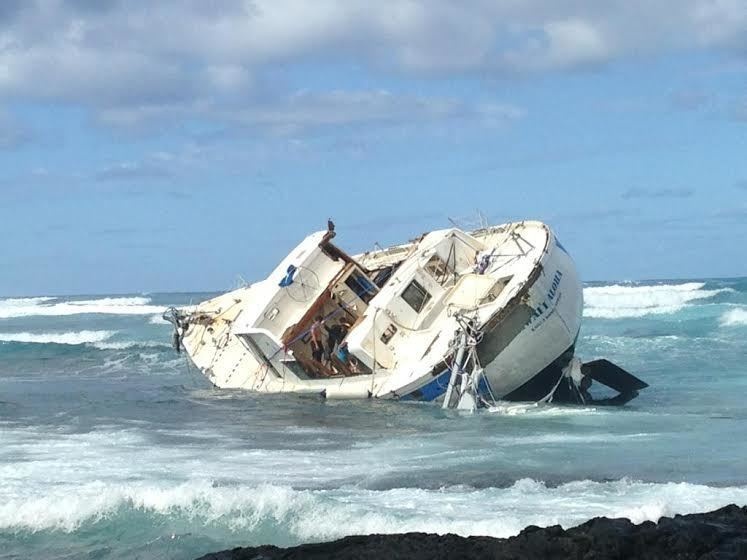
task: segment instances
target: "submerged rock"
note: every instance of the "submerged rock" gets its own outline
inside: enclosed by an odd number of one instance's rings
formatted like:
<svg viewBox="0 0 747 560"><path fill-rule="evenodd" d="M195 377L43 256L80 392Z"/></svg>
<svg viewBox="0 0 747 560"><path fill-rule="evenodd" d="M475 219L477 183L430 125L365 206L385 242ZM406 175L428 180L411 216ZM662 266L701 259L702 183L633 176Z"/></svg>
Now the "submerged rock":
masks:
<svg viewBox="0 0 747 560"><path fill-rule="evenodd" d="M272 546L234 549L205 555L198 560L224 560L357 559L459 559L463 558L501 560L543 559L613 560L629 559L646 560L670 559L685 560L719 560L747 558L747 508L730 505L712 512L661 518L657 524L649 521L636 525L627 519L596 518L576 527L565 530L558 526L543 528L532 526L525 528L519 535L505 539L486 537L461 537L453 534L441 535L418 533L383 535L353 536L327 543L307 544L285 549Z"/></svg>

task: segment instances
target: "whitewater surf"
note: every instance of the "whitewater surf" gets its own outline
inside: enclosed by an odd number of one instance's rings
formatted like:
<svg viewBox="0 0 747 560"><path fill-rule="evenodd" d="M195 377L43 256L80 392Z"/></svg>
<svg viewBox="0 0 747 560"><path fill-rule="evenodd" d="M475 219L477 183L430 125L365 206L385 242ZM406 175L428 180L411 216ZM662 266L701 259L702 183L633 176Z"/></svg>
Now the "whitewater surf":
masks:
<svg viewBox="0 0 747 560"><path fill-rule="evenodd" d="M642 521L666 515L711 510L731 502L747 503L747 477L735 465L747 464L743 395L747 392L747 279L594 283L584 286L585 317L577 348L585 357L607 356L644 375L652 386L624 408L502 403L471 416L425 404L375 401L349 402L215 390L170 349L170 326L155 319L164 308L203 300L211 294L173 294L0 298L0 554L19 557L188 558L238 545L290 545L364 533L414 531L510 536L530 524L572 526L599 515Z"/></svg>

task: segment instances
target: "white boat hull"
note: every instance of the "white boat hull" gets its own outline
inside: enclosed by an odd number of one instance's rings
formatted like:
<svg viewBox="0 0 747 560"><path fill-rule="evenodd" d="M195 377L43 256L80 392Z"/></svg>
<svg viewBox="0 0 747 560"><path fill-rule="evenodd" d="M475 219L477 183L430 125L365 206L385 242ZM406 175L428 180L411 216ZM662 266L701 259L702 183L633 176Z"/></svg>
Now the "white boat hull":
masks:
<svg viewBox="0 0 747 560"><path fill-rule="evenodd" d="M536 401L550 393L562 374L562 370L574 356L574 347L581 325L583 306L583 291L572 258L553 236L548 245L539 264L536 280L527 287L523 304L517 304L516 311L504 321L500 321L485 333L483 340L478 346L478 355L489 357L482 362L486 384L483 388L488 398L511 400ZM434 375L424 376L420 387L408 387L406 398L417 400L437 400L445 393L451 371L447 366ZM508 335L514 335L507 345L502 335L507 328L513 330Z"/></svg>
<svg viewBox="0 0 747 560"><path fill-rule="evenodd" d="M541 263L542 271L528 293L528 305L535 310L531 318L519 335L491 361L483 364L485 374L493 394L498 398L507 398L563 355L566 362L557 364L562 368L573 356L573 348L580 329L583 309L583 293L573 261L565 250L554 239ZM544 394L551 390L551 385ZM537 400L532 398L523 400Z"/></svg>
<svg viewBox="0 0 747 560"><path fill-rule="evenodd" d="M435 231L409 244L347 259L347 265L338 264L342 254L323 250L328 237L316 234L297 247L265 282L222 295L200 305L176 321L180 344L197 366L216 387L275 393L322 394L329 398L379 398L432 401L444 397L455 358L454 333L458 331L458 318L469 315L481 334L474 344L483 375L479 391L486 399L539 400L553 392L572 357L582 318L583 293L573 260L546 225L536 222L520 222L478 231L468 235L458 230ZM322 368L310 361L307 327L314 312L326 305L331 316L347 309L330 294L346 293L345 270L381 270L392 262L398 272L383 282L375 298L358 302L362 307L347 339L368 371L332 375L311 375L308 370ZM301 266L307 279L315 275L320 295L310 303L297 302L304 293L297 287L283 289L285 267L292 271L294 259L303 258ZM448 255L454 254L454 281L444 282L442 261L425 275L443 243L452 243ZM415 278L420 290L436 294L415 302L421 309L412 312L412 294L402 292ZM488 267L473 273L469 250L475 262L487 253ZM453 252L457 242L468 251L467 257ZM275 327L272 322L282 319L286 322Z"/></svg>

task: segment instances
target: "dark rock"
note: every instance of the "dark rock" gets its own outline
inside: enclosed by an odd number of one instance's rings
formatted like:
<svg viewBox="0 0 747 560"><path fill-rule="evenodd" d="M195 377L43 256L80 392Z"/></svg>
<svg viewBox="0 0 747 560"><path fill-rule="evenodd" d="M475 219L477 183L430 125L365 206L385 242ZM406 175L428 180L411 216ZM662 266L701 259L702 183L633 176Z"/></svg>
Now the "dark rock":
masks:
<svg viewBox="0 0 747 560"><path fill-rule="evenodd" d="M327 543L307 544L285 549L272 546L236 549L205 555L198 560L318 560L331 558L343 560L405 559L409 560L430 559L522 560L526 559L589 560L712 560L747 559L747 508L731 505L709 513L682 515L660 519L658 523L647 521L637 526L627 519L595 518L581 525L565 530L558 526L543 528L529 526L518 535L507 539L414 533L387 535L353 536Z"/></svg>

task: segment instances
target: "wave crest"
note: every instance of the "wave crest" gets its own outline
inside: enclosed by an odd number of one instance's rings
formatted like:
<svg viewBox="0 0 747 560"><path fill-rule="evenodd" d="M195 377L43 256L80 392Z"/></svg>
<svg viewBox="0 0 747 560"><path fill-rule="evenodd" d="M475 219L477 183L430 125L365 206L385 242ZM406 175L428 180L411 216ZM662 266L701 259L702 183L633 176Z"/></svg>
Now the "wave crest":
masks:
<svg viewBox="0 0 747 560"><path fill-rule="evenodd" d="M0 333L0 342L11 342L41 344L52 344L75 345L97 343L101 343L112 337L117 332L102 330L98 331L85 330L75 332L41 333L20 332L14 333Z"/></svg>
<svg viewBox="0 0 747 560"><path fill-rule="evenodd" d="M113 341L109 342L94 342L92 346L101 350L113 350L144 349L173 349L172 345L166 342L150 341Z"/></svg>
<svg viewBox="0 0 747 560"><path fill-rule="evenodd" d="M39 296L37 297L32 297L12 298L0 299L0 307L25 306L30 305L34 305L54 300L58 298L46 296Z"/></svg>
<svg viewBox="0 0 747 560"><path fill-rule="evenodd" d="M607 318L611 319L640 317L653 314L662 314L675 313L690 303L699 300L706 299L730 290L729 288L724 288L709 290L704 289L706 283L698 282L639 286L617 285L588 287L584 289L584 316L594 318Z"/></svg>
<svg viewBox="0 0 747 560"><path fill-rule="evenodd" d="M36 333L26 332L0 333L0 343L42 344L65 345L85 345L100 350L160 349L172 349L171 343L151 340L146 341L130 340L110 340L119 331L103 330L83 330L71 332L56 332Z"/></svg>
<svg viewBox="0 0 747 560"><path fill-rule="evenodd" d="M82 314L144 315L149 315L161 313L165 310L164 306L152 305L150 298L144 297L108 297L84 300L75 300L59 301L58 298L40 297L38 298L20 298L0 300L0 319L21 317L42 316L62 316Z"/></svg>
<svg viewBox="0 0 747 560"><path fill-rule="evenodd" d="M720 325L725 327L742 326L747 325L747 309L737 308L725 312L719 319Z"/></svg>
<svg viewBox="0 0 747 560"><path fill-rule="evenodd" d="M747 487L712 487L687 483L646 483L624 479L610 482L576 481L553 487L531 479L518 480L511 487L478 489L460 486L430 490L415 488L397 488L383 491L365 490L353 487L330 490L301 490L275 485L219 485L203 479L170 486L159 486L143 483L110 484L97 481L73 487L55 488L46 495L12 497L0 505L0 529L39 531L44 530L75 531L85 525L103 522L118 524L123 522L120 516L144 515L154 522L163 517L177 517L202 525L207 523L221 525L251 540L253 535L268 534L292 541L327 540L353 534L391 533L412 531L505 537L516 534L527 525L550 525L559 523L568 528L595 516L627 517L636 523L678 513L689 513L714 509L735 501L747 503Z"/></svg>

